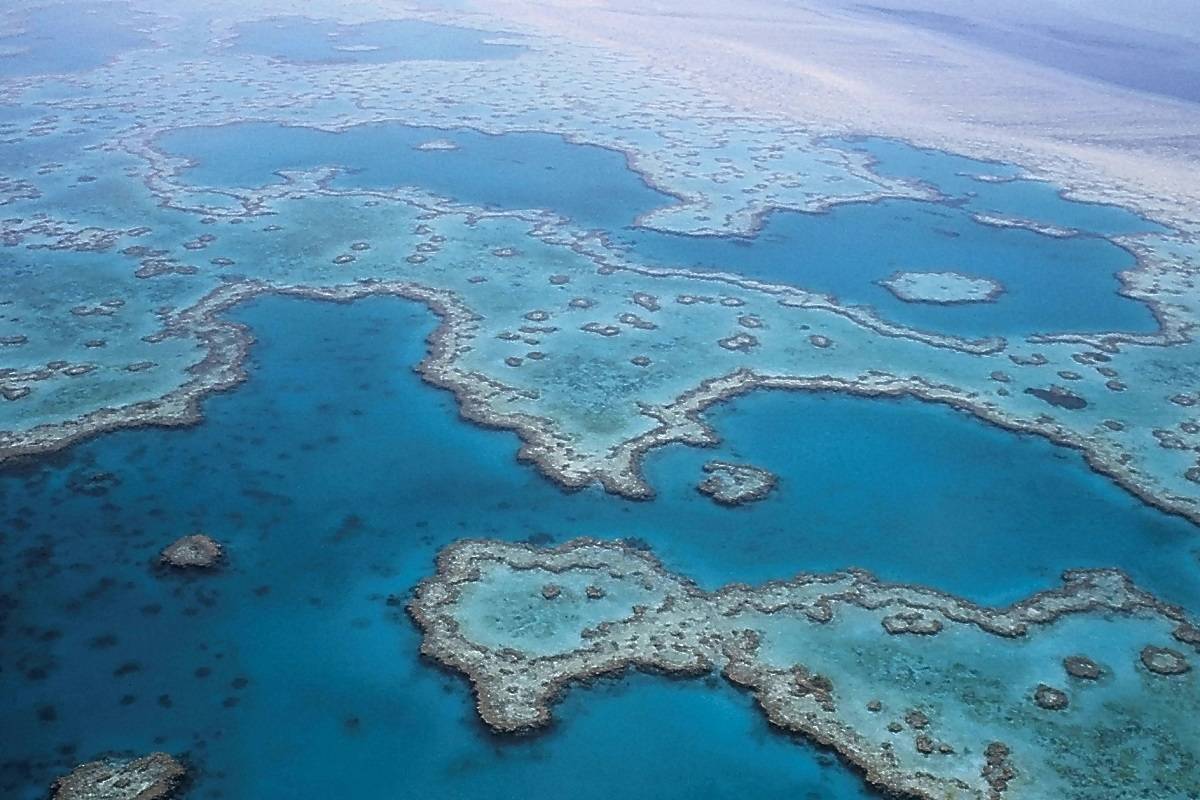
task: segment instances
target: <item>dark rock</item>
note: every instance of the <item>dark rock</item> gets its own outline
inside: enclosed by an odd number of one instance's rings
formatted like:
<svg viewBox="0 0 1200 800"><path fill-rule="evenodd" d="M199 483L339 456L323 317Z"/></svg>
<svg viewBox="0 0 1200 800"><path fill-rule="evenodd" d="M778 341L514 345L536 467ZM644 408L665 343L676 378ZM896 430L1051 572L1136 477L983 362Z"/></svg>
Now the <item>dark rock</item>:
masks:
<svg viewBox="0 0 1200 800"><path fill-rule="evenodd" d="M1065 671L1072 677L1085 680L1098 680L1104 672L1099 665L1087 657L1079 655L1065 657L1063 664Z"/></svg>
<svg viewBox="0 0 1200 800"><path fill-rule="evenodd" d="M194 534L178 539L162 551L160 559L164 565L180 569L207 569L216 566L222 558L223 550L221 544L204 534Z"/></svg>
<svg viewBox="0 0 1200 800"><path fill-rule="evenodd" d="M167 800L178 795L187 774L186 767L169 755L160 752L133 759L104 759L86 763L77 767L67 775L56 780L51 787L51 800Z"/></svg>
<svg viewBox="0 0 1200 800"><path fill-rule="evenodd" d="M905 716L905 721L911 728L918 729L925 729L929 724L929 719L925 713L917 709L910 709Z"/></svg>
<svg viewBox="0 0 1200 800"><path fill-rule="evenodd" d="M1180 675L1189 671L1191 667L1184 655L1172 649L1153 646L1146 646L1140 653L1141 663L1150 671L1157 674L1167 676Z"/></svg>
<svg viewBox="0 0 1200 800"><path fill-rule="evenodd" d="M1024 390L1025 393L1036 397L1053 406L1071 410L1079 410L1087 407L1088 403L1084 398L1063 387L1053 385L1048 388L1029 387Z"/></svg>
<svg viewBox="0 0 1200 800"><path fill-rule="evenodd" d="M1069 699L1066 693L1059 689L1043 684L1039 684L1034 693L1034 701L1039 707L1049 710L1061 710L1067 708L1069 704Z"/></svg>

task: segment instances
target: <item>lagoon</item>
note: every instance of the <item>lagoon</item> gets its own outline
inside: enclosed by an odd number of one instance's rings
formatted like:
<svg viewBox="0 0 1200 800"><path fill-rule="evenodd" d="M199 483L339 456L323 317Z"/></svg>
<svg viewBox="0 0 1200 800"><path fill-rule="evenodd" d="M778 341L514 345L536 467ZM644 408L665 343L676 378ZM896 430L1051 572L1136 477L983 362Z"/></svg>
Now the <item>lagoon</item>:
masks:
<svg viewBox="0 0 1200 800"><path fill-rule="evenodd" d="M1025 180L995 184L964 177L965 172L1009 176L997 166L878 140L852 145L871 148L879 170L935 185L948 196L944 203L897 200L842 205L820 214L782 210L770 215L755 236L694 236L638 227L639 217L678 200L649 186L616 151L544 133L485 134L469 129L442 129L389 122L355 126L339 132L248 121L224 126L182 128L166 133L158 143L166 152L194 160L180 175L190 185L244 190L280 182L279 171L339 166L333 188L384 190L413 186L462 203L500 210L545 209L568 219L579 228L604 231L636 261L659 266L730 272L759 280L789 284L836 296L842 303L871 306L890 321L945 334L973 337L1070 332L1153 332L1158 326L1148 306L1121 296L1117 273L1136 267L1134 256L1102 236L1146 231L1148 223L1119 208L1066 201L1046 184ZM905 303L879 284L897 271L956 271L997 281L1006 289L996 302L949 306ZM1046 224L1082 228L1087 234L1060 239L1024 229L1002 228L974 221L972 213L1011 213L1014 207ZM432 141L439 149L420 149Z"/></svg>

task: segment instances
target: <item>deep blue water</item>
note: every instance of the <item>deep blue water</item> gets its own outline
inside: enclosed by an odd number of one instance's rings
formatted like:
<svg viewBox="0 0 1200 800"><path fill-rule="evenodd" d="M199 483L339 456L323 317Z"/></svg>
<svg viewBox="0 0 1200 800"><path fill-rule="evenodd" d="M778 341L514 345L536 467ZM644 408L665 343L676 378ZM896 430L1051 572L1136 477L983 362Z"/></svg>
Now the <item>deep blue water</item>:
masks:
<svg viewBox="0 0 1200 800"><path fill-rule="evenodd" d="M432 318L412 302L378 298L345 305L268 298L236 312L257 334L248 384L205 402L206 422L191 429L116 432L0 477L0 719L0 796L37 799L54 773L108 749L187 751L201 769L195 797L476 796L521 797L549 791L587 797L863 797L858 778L809 747L770 733L748 698L727 688L647 678L570 692L551 736L502 740L479 731L465 683L417 659L418 635L397 604L430 569L436 549L463 535L542 540L584 535L641 537L674 568L712 585L858 564L893 580L926 582L982 601L1005 602L1048 584L1065 567L1120 564L1145 586L1170 598L1194 603L1198 589L1194 526L1150 510L1085 467L1077 455L934 406L804 394L759 393L718 409L712 416L729 443L717 452L674 447L651 455L646 471L661 495L650 503L629 503L592 490L566 494L514 458L517 437L462 423L450 395L422 384L410 368L422 355ZM749 459L781 474L779 492L751 508L724 510L694 491L701 462L717 455ZM149 565L165 542L199 528L227 543L231 565L219 574L191 579L157 575ZM95 473L111 473L106 493L93 496L70 488Z"/></svg>
<svg viewBox="0 0 1200 800"><path fill-rule="evenodd" d="M464 203L505 210L549 208L587 228L617 229L631 224L639 214L675 202L675 198L650 188L627 168L624 154L596 146L570 144L559 135L532 132L489 135L466 129L449 130L392 123L358 125L339 133L268 123L243 123L225 126L181 128L162 136L158 145L168 152L193 158L198 162L182 175L191 184L229 188L264 186L279 180L276 171L334 165L347 169L333 182L336 187L378 189L417 186ZM437 140L454 141L457 150L417 150L418 145Z"/></svg>
<svg viewBox="0 0 1200 800"><path fill-rule="evenodd" d="M496 38L504 34L411 19L381 20L351 25L299 16L272 18L239 24L234 30L235 36L229 48L232 53L262 55L294 63L381 63L418 60L483 60L513 58L525 51L520 45L489 43L489 39Z"/></svg>
<svg viewBox="0 0 1200 800"><path fill-rule="evenodd" d="M729 537L728 524L701 518L698 506L684 502L694 490L678 477L697 474L700 463L713 458L749 462L769 469L782 477L777 491L765 500L735 512L734 519L751 533L733 539L763 564L827 571L849 566L862 566L889 580L921 583L991 604L1008 603L1054 582L1064 567L1122 566L1142 585L1178 603L1194 607L1200 600L1200 528L1156 511L1088 469L1080 454L1033 436L1009 433L955 410L914 400L865 399L823 393L759 392L711 410L708 416L725 440L715 451L675 446L649 456L648 475L662 490L661 503L678 502L671 515L677 525L703 532L716 525L709 538Z"/></svg>
<svg viewBox="0 0 1200 800"><path fill-rule="evenodd" d="M126 50L150 46L153 40L136 29L150 16L134 10L122 3L67 2L38 7L16 17L24 31L0 34L0 53L11 51L0 56L0 78L17 78L35 75L78 72L101 66Z"/></svg>
<svg viewBox="0 0 1200 800"><path fill-rule="evenodd" d="M1135 267L1135 257L1098 235L1059 239L1024 230L1002 229L973 222L969 213L986 210L1032 217L1052 223L1107 235L1149 230L1156 227L1122 208L1066 201L1048 184L1025 180L999 184L979 182L969 174L1012 175L1011 169L874 138L845 145L870 151L881 173L921 180L937 186L949 198L943 203L903 201L842 205L825 214L776 211L756 237L696 237L631 227L640 215L677 200L648 186L615 150L571 143L551 133L516 133L494 136L463 129L450 130L385 123L357 126L340 133L266 123L241 123L227 126L182 128L164 135L159 144L168 152L197 160L182 176L191 184L229 188L261 186L279 180L276 171L338 164L346 169L333 185L375 189L415 185L465 203L503 209L546 208L571 219L580 227L618 232L617 240L645 263L731 271L759 279L793 284L834 295L844 302L874 306L886 319L929 330L968 336L1017 335L1038 332L1154 331L1157 325L1147 306L1118 295L1117 272ZM947 306L905 303L877 284L897 270L961 272L999 280L1008 290L996 303ZM414 146L440 138L456 142L458 150L421 151Z"/></svg>

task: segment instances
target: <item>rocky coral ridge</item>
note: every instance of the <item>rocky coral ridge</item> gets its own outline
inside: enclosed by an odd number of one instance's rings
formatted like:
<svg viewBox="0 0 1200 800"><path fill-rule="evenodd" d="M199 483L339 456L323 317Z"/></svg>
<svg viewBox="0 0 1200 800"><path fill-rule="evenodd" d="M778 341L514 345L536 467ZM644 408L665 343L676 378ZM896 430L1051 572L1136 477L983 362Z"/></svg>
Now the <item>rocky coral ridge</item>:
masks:
<svg viewBox="0 0 1200 800"><path fill-rule="evenodd" d="M734 506L762 499L774 489L777 483L777 476L767 470L750 465L714 460L704 464L702 468L707 476L698 484L697 489L720 504Z"/></svg>
<svg viewBox="0 0 1200 800"><path fill-rule="evenodd" d="M1109 692L1105 702L1139 713L1145 703L1191 715L1200 711L1196 688L1178 673L1156 672L1140 665L1142 645L1196 650L1184 613L1135 588L1124 574L1109 569L1067 572L1062 586L1002 609L987 609L926 588L882 584L860 571L804 576L755 588L734 584L710 593L665 570L653 557L619 544L581 538L551 550L478 539L456 543L439 556L437 573L420 584L408 610L424 632L422 653L467 675L474 685L480 717L496 731L523 732L549 723L550 706L569 684L634 668L685 676L720 669L728 680L751 691L774 725L833 747L877 785L893 792L929 798L1033 796L1060 781L1070 789L1072 770L1088 769L1108 797L1132 797L1146 787L1129 786L1105 764L1113 754L1100 749L1077 756L1087 764L1062 765L1048 742L1065 732L1054 725L1083 724L1074 697L1085 692ZM889 654L909 651L942 668L962 658L976 688L987 685L990 648L1007 658L1031 658L1021 646L1051 637L1055 657L1027 667L1057 687L1036 679L1011 691L998 709L965 708L970 694L956 683L937 692L919 683L901 687L861 657L865 647ZM1068 618L1129 627L1140 643L1104 669L1133 675L1125 689L1105 689L1109 682L1073 680L1062 659L1092 642L1073 640ZM1139 721L1156 730L1147 746L1175 750L1163 756L1200 764L1200 745L1182 736L1183 720L1176 729L1150 718ZM610 613L597 623L593 593L570 588L603 583ZM1186 793L1200 787L1200 772L1184 770L1171 779ZM973 637L987 648L962 649L962 637ZM995 675L997 686L1011 684L1011 674ZM547 651L546 642L570 643Z"/></svg>
<svg viewBox="0 0 1200 800"><path fill-rule="evenodd" d="M188 772L179 761L165 753L157 752L146 756L135 758L115 758L103 759L82 764L55 782L51 788L51 800L165 800L178 796Z"/></svg>

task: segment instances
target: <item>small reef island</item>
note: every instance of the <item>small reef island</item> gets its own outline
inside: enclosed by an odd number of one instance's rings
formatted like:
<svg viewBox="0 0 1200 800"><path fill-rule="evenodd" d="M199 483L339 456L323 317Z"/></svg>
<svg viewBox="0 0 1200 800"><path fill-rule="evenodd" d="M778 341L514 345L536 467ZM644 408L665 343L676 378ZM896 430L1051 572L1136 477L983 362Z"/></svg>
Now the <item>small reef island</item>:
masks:
<svg viewBox="0 0 1200 800"><path fill-rule="evenodd" d="M881 790L931 800L953 797L986 799L1187 797L1198 787L1191 770L1132 771L1122 765L1134 752L1156 764L1193 764L1200 758L1200 738L1193 735L1200 702L1191 668L1200 650L1200 632L1180 609L1157 601L1116 570L1074 571L1064 575L1062 585L1001 609L986 609L927 588L884 584L860 571L801 576L756 587L736 583L708 593L645 553L616 543L581 538L549 550L489 540L460 541L440 553L436 575L421 583L408 609L423 631L422 653L471 680L480 717L494 731L520 734L545 726L551 721L551 707L571 685L635 669L691 678L716 672L751 693L772 725L834 749Z"/></svg>
<svg viewBox="0 0 1200 800"><path fill-rule="evenodd" d="M764 469L750 465L714 460L703 464L702 468L706 476L697 486L698 491L710 497L716 502L724 505L735 506L763 499L774 489L777 483L777 476Z"/></svg>
<svg viewBox="0 0 1200 800"><path fill-rule="evenodd" d="M185 783L188 774L186 767L170 755L160 752L137 758L109 758L83 764L53 783L49 800L169 800L178 796Z"/></svg>
<svg viewBox="0 0 1200 800"><path fill-rule="evenodd" d="M182 537L165 548L160 555L160 562L163 566L182 570L209 569L218 565L223 557L223 549L219 543L205 534L198 533Z"/></svg>
<svg viewBox="0 0 1200 800"><path fill-rule="evenodd" d="M915 272L903 271L894 273L879 283L899 299L906 302L951 305L956 304L993 302L1004 293L1004 287L997 282L987 278L967 275L952 271L930 272Z"/></svg>
<svg viewBox="0 0 1200 800"><path fill-rule="evenodd" d="M442 138L429 140L420 143L413 146L414 150L429 152L445 152L454 151L459 149L459 145L454 141L449 139Z"/></svg>

